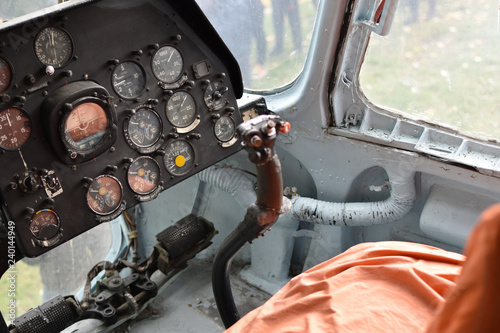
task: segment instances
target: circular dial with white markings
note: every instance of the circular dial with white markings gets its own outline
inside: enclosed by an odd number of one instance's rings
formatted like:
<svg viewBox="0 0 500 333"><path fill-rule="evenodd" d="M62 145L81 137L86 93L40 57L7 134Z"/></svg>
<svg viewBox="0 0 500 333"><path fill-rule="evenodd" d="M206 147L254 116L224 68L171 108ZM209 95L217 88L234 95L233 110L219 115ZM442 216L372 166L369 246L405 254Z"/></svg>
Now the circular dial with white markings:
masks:
<svg viewBox="0 0 500 333"><path fill-rule="evenodd" d="M154 191L158 187L160 180L160 168L157 162L152 158L148 156L142 156L133 161L129 167L127 174L127 179L130 187L135 193L140 194L148 194Z"/></svg>
<svg viewBox="0 0 500 333"><path fill-rule="evenodd" d="M192 95L185 91L177 91L171 96L167 102L166 107L166 114L168 119L174 126L183 128L188 126L193 123L196 118L196 104L194 99Z"/></svg>
<svg viewBox="0 0 500 333"><path fill-rule="evenodd" d="M37 57L44 65L51 66L58 68L62 67L68 63L72 56L73 52L73 43L71 37L65 30L55 27L49 27L44 29L36 36L34 45L35 49L35 53Z"/></svg>
<svg viewBox="0 0 500 333"><path fill-rule="evenodd" d="M118 96L125 99L133 99L140 96L144 91L146 87L146 77L144 69L140 65L134 61L124 61L119 64L113 69L112 76L112 84L114 89Z"/></svg>
<svg viewBox="0 0 500 333"><path fill-rule="evenodd" d="M152 69L154 74L159 81L166 83L174 83L181 77L184 64L183 59L181 54L175 47L167 45L162 47L157 50L153 57L152 62Z"/></svg>
<svg viewBox="0 0 500 333"><path fill-rule="evenodd" d="M175 176L180 176L185 174L190 171L193 166L194 166L195 154L194 150L191 144L184 140L177 140L169 143L165 149L164 162L166 168L169 173Z"/></svg>
<svg viewBox="0 0 500 333"><path fill-rule="evenodd" d="M44 209L37 212L36 213L31 220L29 228L32 235L39 239L49 239L55 236L59 230L60 226L60 221L59 217L55 211L48 209Z"/></svg>
<svg viewBox="0 0 500 333"><path fill-rule="evenodd" d="M115 177L108 175L101 175L94 179L87 192L87 202L90 209L97 214L102 215L110 214L117 210L120 206L123 194L122 184Z"/></svg>
<svg viewBox="0 0 500 333"><path fill-rule="evenodd" d="M30 117L25 110L13 107L5 109L0 112L0 148L8 150L13 150L18 149L26 143L30 136L32 127Z"/></svg>
<svg viewBox="0 0 500 333"><path fill-rule="evenodd" d="M135 112L128 122L127 129L128 136L131 142L138 147L149 147L155 144L161 136L162 132L162 125L161 120L158 114L149 108L141 108Z"/></svg>
<svg viewBox="0 0 500 333"><path fill-rule="evenodd" d="M217 120L214 126L214 132L217 139L223 142L226 142L232 140L236 132L235 127L235 123L233 119L231 117L227 116L223 116Z"/></svg>

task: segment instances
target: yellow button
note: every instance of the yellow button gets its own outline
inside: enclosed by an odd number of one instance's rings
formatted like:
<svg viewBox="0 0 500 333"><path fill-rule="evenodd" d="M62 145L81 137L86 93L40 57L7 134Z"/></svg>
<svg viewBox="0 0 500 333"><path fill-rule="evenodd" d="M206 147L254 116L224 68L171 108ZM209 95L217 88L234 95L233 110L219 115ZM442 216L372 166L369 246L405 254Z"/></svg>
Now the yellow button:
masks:
<svg viewBox="0 0 500 333"><path fill-rule="evenodd" d="M184 156L180 155L178 155L175 160L175 163L177 167L182 167L184 166L186 161Z"/></svg>

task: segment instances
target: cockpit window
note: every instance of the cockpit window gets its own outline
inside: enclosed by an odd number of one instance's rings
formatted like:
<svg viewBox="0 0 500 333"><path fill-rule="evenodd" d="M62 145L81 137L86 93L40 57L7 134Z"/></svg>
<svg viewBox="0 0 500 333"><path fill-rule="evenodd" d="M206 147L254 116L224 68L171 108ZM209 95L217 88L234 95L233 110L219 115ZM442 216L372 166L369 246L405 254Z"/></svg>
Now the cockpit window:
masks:
<svg viewBox="0 0 500 333"><path fill-rule="evenodd" d="M365 95L376 104L396 109L401 113L412 118L440 124L457 130L464 134L482 139L500 139L500 98L498 92L500 87L498 50L500 46L500 20L498 2L487 0L478 0L474 2L446 0L401 0L390 34L384 37L372 34L364 63L360 75L360 85Z"/></svg>
<svg viewBox="0 0 500 333"><path fill-rule="evenodd" d="M309 48L319 0L236 0L232 1L212 0L196 0L197 2L238 61L241 69L245 89L257 91L271 91L284 86L294 81L303 69L307 53Z"/></svg>
<svg viewBox="0 0 500 333"><path fill-rule="evenodd" d="M55 0L3 0L0 9L0 23L4 21L8 20L42 9L56 4L61 1Z"/></svg>

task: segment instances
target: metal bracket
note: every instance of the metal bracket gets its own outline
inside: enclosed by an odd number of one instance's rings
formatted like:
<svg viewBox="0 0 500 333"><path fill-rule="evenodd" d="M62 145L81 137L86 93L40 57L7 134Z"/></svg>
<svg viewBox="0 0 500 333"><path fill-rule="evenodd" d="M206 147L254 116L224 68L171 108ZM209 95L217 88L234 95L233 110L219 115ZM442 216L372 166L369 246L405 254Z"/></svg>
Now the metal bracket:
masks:
<svg viewBox="0 0 500 333"><path fill-rule="evenodd" d="M364 26L370 30L382 36L388 35L398 6L399 0L359 0L354 16L354 24Z"/></svg>

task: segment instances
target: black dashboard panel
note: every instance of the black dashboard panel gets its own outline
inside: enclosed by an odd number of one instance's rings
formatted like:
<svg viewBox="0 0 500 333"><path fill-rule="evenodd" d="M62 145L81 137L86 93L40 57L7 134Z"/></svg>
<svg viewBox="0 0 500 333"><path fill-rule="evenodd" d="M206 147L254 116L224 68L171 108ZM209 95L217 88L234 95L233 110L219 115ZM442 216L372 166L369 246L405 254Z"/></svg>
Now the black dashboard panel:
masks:
<svg viewBox="0 0 500 333"><path fill-rule="evenodd" d="M183 0L101 0L62 4L54 11L47 10L24 19L0 24L0 184L4 222L14 221L18 247L25 256L37 256L95 226L118 217L124 210L141 202L152 200L164 190L239 150L240 145L235 136L235 127L243 121L235 100L242 95L241 76L236 62L194 2Z"/></svg>

